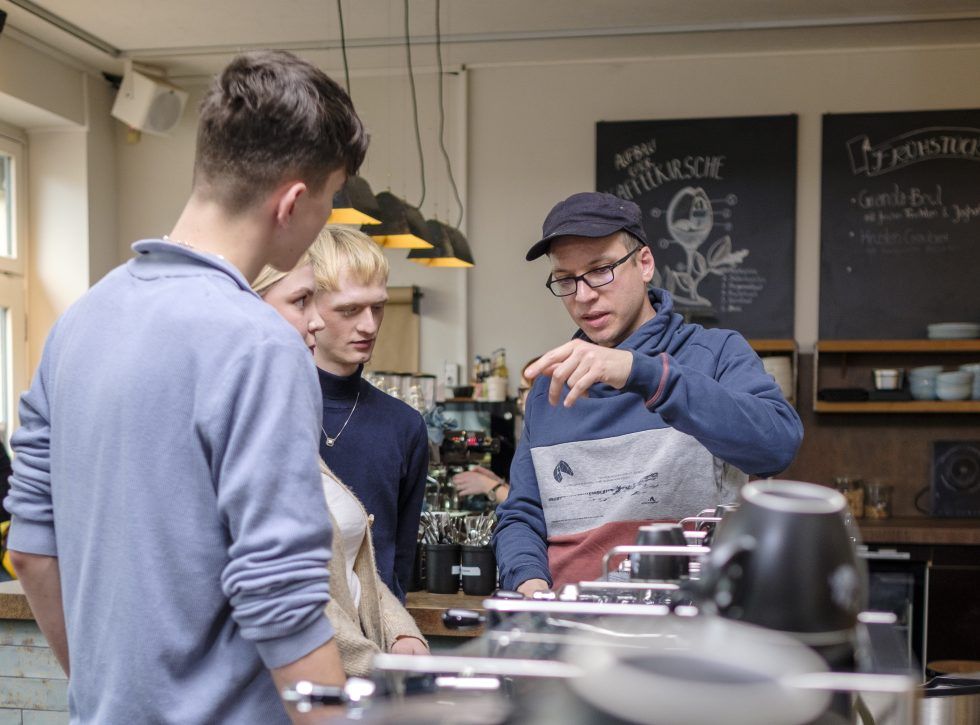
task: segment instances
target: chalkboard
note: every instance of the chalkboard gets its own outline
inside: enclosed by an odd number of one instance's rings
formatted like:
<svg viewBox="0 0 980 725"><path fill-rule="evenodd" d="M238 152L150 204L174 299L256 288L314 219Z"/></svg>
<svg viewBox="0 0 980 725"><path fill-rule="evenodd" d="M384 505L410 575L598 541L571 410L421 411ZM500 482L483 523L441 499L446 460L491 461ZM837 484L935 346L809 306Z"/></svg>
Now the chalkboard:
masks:
<svg viewBox="0 0 980 725"><path fill-rule="evenodd" d="M797 116L779 116L616 122L597 123L596 189L636 202L644 213L644 228L658 268L654 284L669 290L679 311L703 324L734 329L751 338L793 338L794 319Z"/></svg>
<svg viewBox="0 0 980 725"><path fill-rule="evenodd" d="M980 321L980 152L980 110L824 115L823 138L819 336L824 339L843 338L897 339L926 337L929 322Z"/></svg>

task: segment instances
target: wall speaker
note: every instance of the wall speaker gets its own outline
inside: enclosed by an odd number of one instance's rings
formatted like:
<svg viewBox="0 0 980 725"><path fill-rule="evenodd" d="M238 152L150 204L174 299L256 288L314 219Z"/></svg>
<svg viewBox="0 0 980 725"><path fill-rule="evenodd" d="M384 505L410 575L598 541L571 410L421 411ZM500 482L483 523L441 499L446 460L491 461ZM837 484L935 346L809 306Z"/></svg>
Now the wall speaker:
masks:
<svg viewBox="0 0 980 725"><path fill-rule="evenodd" d="M980 517L980 441L934 441L933 446L933 455L931 488L932 492L931 511L933 516L950 517Z"/></svg>
<svg viewBox="0 0 980 725"><path fill-rule="evenodd" d="M153 77L135 70L128 63L110 114L134 129L154 135L166 135L179 121L188 98L188 93L160 78Z"/></svg>

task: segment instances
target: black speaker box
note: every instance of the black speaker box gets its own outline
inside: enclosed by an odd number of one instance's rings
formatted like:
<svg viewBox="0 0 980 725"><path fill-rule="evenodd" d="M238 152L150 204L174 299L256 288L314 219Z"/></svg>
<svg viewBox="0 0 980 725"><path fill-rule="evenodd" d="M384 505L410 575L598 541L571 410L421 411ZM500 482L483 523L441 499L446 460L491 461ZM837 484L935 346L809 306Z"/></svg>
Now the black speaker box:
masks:
<svg viewBox="0 0 980 725"><path fill-rule="evenodd" d="M932 496L931 511L933 516L942 517L980 517L980 441L934 441L933 448L931 487Z"/></svg>

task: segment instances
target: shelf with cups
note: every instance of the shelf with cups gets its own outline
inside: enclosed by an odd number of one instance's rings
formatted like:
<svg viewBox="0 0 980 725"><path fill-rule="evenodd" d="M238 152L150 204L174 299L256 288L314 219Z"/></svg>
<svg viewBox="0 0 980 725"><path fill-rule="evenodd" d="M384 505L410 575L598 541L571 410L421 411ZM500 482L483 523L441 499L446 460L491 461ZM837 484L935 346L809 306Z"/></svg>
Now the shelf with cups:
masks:
<svg viewBox="0 0 980 725"><path fill-rule="evenodd" d="M980 372L980 339L901 339L895 340L821 340L815 345L813 411L820 413L943 413L980 414L980 382L974 379Z"/></svg>
<svg viewBox="0 0 980 725"><path fill-rule="evenodd" d="M798 345L794 339L770 339L754 338L747 340L749 344L760 357L767 372L775 379L787 400L795 405L797 397L798 355Z"/></svg>

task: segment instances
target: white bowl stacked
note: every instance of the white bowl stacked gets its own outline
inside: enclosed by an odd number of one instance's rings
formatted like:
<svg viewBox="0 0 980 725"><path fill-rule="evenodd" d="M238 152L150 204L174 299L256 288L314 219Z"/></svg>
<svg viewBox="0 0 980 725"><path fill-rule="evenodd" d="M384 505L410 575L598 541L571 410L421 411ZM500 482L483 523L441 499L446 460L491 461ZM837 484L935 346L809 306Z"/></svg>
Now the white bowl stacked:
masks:
<svg viewBox="0 0 980 725"><path fill-rule="evenodd" d="M973 374L973 381L971 398L974 400L980 400L980 362L976 363L969 363L960 366L960 370L968 371Z"/></svg>
<svg viewBox="0 0 980 725"><path fill-rule="evenodd" d="M932 400L936 398L937 377L942 371L942 366L938 365L929 365L910 369L908 375L910 392L913 398L917 400Z"/></svg>
<svg viewBox="0 0 980 725"><path fill-rule="evenodd" d="M936 378L936 395L941 401L968 400L972 396L974 374L968 370L958 370L939 373Z"/></svg>
<svg viewBox="0 0 980 725"><path fill-rule="evenodd" d="M927 335L929 339L969 339L980 338L980 323L968 322L947 322L945 323L935 323L927 325Z"/></svg>

